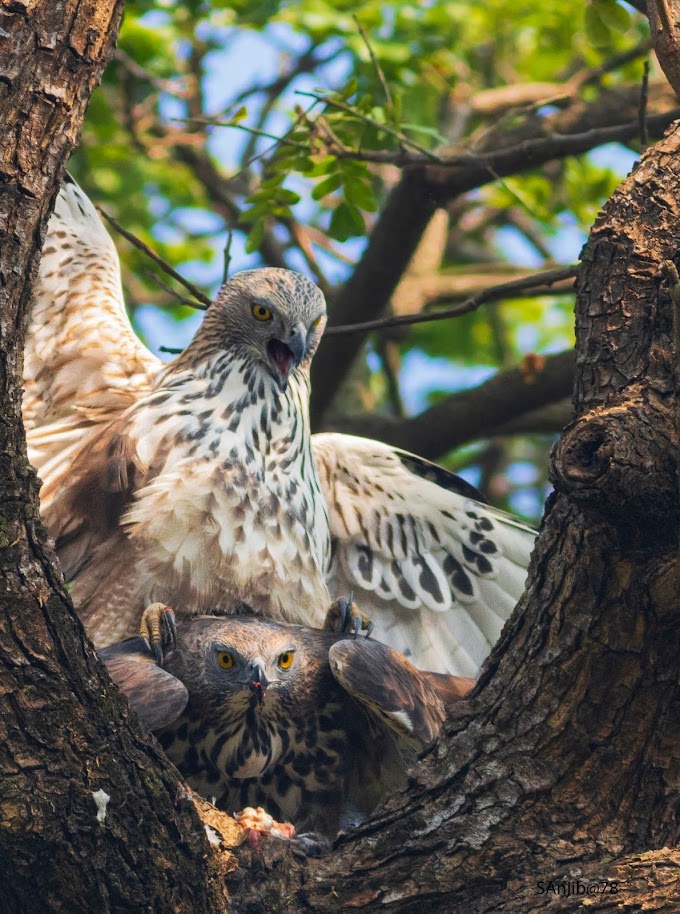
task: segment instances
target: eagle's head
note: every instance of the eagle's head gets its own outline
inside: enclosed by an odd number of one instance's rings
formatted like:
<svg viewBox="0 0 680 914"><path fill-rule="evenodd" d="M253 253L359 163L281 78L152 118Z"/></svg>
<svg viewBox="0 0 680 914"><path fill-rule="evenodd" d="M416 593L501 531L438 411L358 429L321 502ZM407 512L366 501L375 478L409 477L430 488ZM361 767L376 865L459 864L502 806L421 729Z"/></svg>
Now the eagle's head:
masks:
<svg viewBox="0 0 680 914"><path fill-rule="evenodd" d="M266 268L240 272L224 284L207 312L203 323L190 347L197 356L208 357L221 350L229 350L243 356L270 375L281 390L285 390L291 373L295 368L308 366L319 344L326 322L326 304L323 294L315 284L300 274L286 269Z"/></svg>
<svg viewBox="0 0 680 914"><path fill-rule="evenodd" d="M192 704L200 702L203 719L225 720L254 709L260 718L280 714L283 709L294 707L298 715L317 710L320 690L325 692L333 681L328 662L328 646L337 638L330 633L314 632L312 638L303 627L260 622L258 618L230 617L222 619L199 617L192 622L191 635L181 641L177 653L169 655L165 669L181 678L188 690Z"/></svg>

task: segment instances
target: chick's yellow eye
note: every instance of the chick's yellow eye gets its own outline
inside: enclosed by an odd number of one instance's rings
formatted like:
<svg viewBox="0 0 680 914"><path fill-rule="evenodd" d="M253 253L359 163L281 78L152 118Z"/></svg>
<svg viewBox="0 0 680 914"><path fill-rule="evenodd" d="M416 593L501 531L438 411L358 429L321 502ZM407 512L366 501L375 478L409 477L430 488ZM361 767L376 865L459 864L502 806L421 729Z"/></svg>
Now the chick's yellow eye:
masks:
<svg viewBox="0 0 680 914"><path fill-rule="evenodd" d="M293 651L287 651L282 653L278 659L278 664L281 669L285 670L289 669L292 665L294 657Z"/></svg>
<svg viewBox="0 0 680 914"><path fill-rule="evenodd" d="M226 670L231 669L234 665L234 658L232 653L227 651L218 651L217 656L218 663L220 667Z"/></svg>
<svg viewBox="0 0 680 914"><path fill-rule="evenodd" d="M267 321L272 319L272 313L270 309L263 305L255 303L252 308L252 313L256 320L261 321Z"/></svg>

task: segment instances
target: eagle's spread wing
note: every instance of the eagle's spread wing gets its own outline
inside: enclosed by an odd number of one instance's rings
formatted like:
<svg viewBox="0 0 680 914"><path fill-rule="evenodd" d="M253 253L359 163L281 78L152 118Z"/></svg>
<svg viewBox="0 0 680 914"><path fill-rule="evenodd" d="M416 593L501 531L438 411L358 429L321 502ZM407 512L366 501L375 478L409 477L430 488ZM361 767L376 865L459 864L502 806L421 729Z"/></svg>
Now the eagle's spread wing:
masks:
<svg viewBox="0 0 680 914"><path fill-rule="evenodd" d="M358 639L337 641L329 650L329 662L334 676L347 692L373 715L377 717L411 749L420 750L430 745L437 736L444 719L444 708L441 699L426 677L401 654L376 641Z"/></svg>
<svg viewBox="0 0 680 914"><path fill-rule="evenodd" d="M105 664L112 679L126 696L134 709L150 730L156 730L171 725L185 709L189 696L188 690L180 680L158 666L146 640L139 636L100 650L99 657Z"/></svg>
<svg viewBox="0 0 680 914"><path fill-rule="evenodd" d="M74 454L102 427L112 421L149 389L163 364L144 347L133 331L124 307L118 256L110 236L90 200L72 180L67 178L57 199L44 244L27 337L24 368L24 421L27 429L30 459L40 472L44 484L43 509L49 508L50 494L67 484Z"/></svg>
<svg viewBox="0 0 680 914"><path fill-rule="evenodd" d="M57 547L67 580L72 578L102 542L115 535L132 469L132 448L119 417L151 388L162 364L136 337L125 311L118 256L110 236L90 200L69 177L61 189L49 224L36 285L25 351L23 412L27 433L29 457L43 481L41 508Z"/></svg>
<svg viewBox="0 0 680 914"><path fill-rule="evenodd" d="M314 451L323 491L329 508L333 553L328 582L332 596L353 591L358 604L374 621L376 637L417 660L419 666L463 676L475 676L522 592L535 533L509 516L474 499L475 490L449 472L417 457L370 440L335 434L314 435Z"/></svg>
<svg viewBox="0 0 680 914"><path fill-rule="evenodd" d="M27 339L24 374L25 392L23 408L26 428L45 427L64 419L75 419L74 411L95 408L98 420L109 418L124 409L144 390L149 388L162 363L146 349L136 336L126 314L122 292L119 259L111 238L90 200L72 180L67 178L57 199L44 244ZM93 419L81 413L77 418Z"/></svg>

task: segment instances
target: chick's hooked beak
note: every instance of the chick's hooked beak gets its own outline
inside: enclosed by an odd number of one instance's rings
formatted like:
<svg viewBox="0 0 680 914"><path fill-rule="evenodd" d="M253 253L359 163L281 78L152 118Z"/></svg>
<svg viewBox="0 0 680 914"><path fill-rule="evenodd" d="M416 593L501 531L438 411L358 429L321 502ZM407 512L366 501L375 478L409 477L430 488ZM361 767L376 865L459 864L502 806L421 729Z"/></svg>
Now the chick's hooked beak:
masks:
<svg viewBox="0 0 680 914"><path fill-rule="evenodd" d="M268 345L268 353L274 369L274 375L279 387L282 391L286 391L289 375L293 369L299 366L306 352L307 338L307 331L300 323L291 333L290 337L285 342L278 339L271 339Z"/></svg>
<svg viewBox="0 0 680 914"><path fill-rule="evenodd" d="M249 684L258 706L264 702L266 690L269 684L267 677L266 677L263 665L259 662L256 662L251 665L249 672Z"/></svg>

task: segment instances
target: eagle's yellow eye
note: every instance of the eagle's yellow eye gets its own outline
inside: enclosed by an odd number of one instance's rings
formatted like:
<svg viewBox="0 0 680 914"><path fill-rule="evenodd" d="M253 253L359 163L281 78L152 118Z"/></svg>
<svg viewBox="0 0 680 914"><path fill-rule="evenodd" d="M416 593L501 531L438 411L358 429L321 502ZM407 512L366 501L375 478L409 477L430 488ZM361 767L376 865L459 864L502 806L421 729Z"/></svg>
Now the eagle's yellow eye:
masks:
<svg viewBox="0 0 680 914"><path fill-rule="evenodd" d="M234 657L232 653L228 651L218 651L217 656L218 663L223 669L227 670L231 669L234 665Z"/></svg>
<svg viewBox="0 0 680 914"><path fill-rule="evenodd" d="M270 309L265 306L261 304L255 303L252 308L252 313L256 320L261 321L268 321L272 319L272 313Z"/></svg>
<svg viewBox="0 0 680 914"><path fill-rule="evenodd" d="M294 651L286 651L281 654L278 659L278 666L283 670L287 670L292 666L294 657Z"/></svg>

